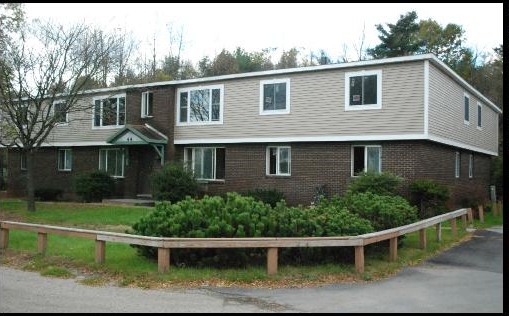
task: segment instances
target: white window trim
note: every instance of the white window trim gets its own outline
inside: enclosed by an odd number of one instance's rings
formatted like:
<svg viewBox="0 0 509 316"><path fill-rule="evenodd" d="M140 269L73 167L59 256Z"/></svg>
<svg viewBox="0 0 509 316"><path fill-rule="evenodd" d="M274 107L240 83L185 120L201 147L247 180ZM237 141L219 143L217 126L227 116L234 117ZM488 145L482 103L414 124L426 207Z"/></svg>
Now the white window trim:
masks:
<svg viewBox="0 0 509 316"><path fill-rule="evenodd" d="M470 154L469 157L469 178L473 178L473 154Z"/></svg>
<svg viewBox="0 0 509 316"><path fill-rule="evenodd" d="M376 109L382 109L382 70L368 70L370 71L364 70L366 71L350 72L345 73L345 111L365 110ZM371 75L377 75L377 104L361 105L349 105L350 97L350 78L358 76L368 76Z"/></svg>
<svg viewBox="0 0 509 316"><path fill-rule="evenodd" d="M121 174L120 176L116 175L109 175L113 178L124 178L125 176L126 155L126 151L121 148L102 148L104 149L99 149L99 170L103 170L101 168L101 152L104 151L108 152L109 151L117 151L121 152L122 156L122 169ZM106 159L106 163L108 161L107 157ZM107 172L107 169L103 171Z"/></svg>
<svg viewBox="0 0 509 316"><path fill-rule="evenodd" d="M72 171L72 150L68 148L64 148L66 149L58 149L57 158L57 167L58 171ZM63 169L59 168L61 167L59 163L60 161L60 152L64 152L64 168ZM66 164L68 152L70 153L71 157L71 165L69 169L69 167L65 165Z"/></svg>
<svg viewBox="0 0 509 316"><path fill-rule="evenodd" d="M477 128L478 130L482 130L482 118L483 108L481 103L479 102L477 102ZM480 116L479 114L480 112Z"/></svg>
<svg viewBox="0 0 509 316"><path fill-rule="evenodd" d="M224 181L224 179L218 179L217 176L216 172L217 166L217 149L224 149L224 147L185 147L184 150L184 162L185 162L187 166L189 162L192 170L194 174L195 172L194 168L195 162L195 158L196 156L195 151L198 149L204 151L202 150L209 149L213 149L213 166L212 170L213 174L213 178L197 178L197 180L202 181ZM190 158L188 154L188 149L189 149L193 150ZM202 157L204 157L203 155L202 153ZM203 167L203 162L202 165Z"/></svg>
<svg viewBox="0 0 509 316"><path fill-rule="evenodd" d="M259 108L259 115L269 115L286 114L290 114L290 78L284 78L280 79L262 80L260 82ZM286 83L286 105L285 109L281 110L264 110L264 85L269 84L277 84L280 83Z"/></svg>
<svg viewBox="0 0 509 316"><path fill-rule="evenodd" d="M141 118L150 118L154 116L152 115L147 115L147 109L149 97L148 97L151 93L152 95L152 101L153 99L153 92L151 91L146 91L141 93ZM152 102L152 113L153 111L153 106L154 106Z"/></svg>
<svg viewBox="0 0 509 316"><path fill-rule="evenodd" d="M69 125L69 113L67 110L65 113L65 122L55 122L55 125L58 126L65 126ZM64 103L67 101L63 100L57 100L53 102L52 111L53 109L53 116L55 116L55 105L57 104Z"/></svg>
<svg viewBox="0 0 509 316"><path fill-rule="evenodd" d="M197 86L182 88L178 88L176 94L176 98L177 98L175 107L176 109L176 126L204 125L212 125L223 124L224 102L224 83L219 85ZM219 120L217 121L194 122L190 122L190 110L189 103L190 101L189 92L195 90L203 90L208 88L209 90L216 89L220 89L220 107ZM187 91L188 95L187 118L187 122L180 122L180 94Z"/></svg>
<svg viewBox="0 0 509 316"><path fill-rule="evenodd" d="M470 125L470 95L465 92L464 94L463 103L463 112L464 124L466 125ZM465 98L469 99L468 100L468 120L465 120L465 113L466 115L465 108Z"/></svg>
<svg viewBox="0 0 509 316"><path fill-rule="evenodd" d="M266 176L280 176L287 177L291 176L291 146L283 146L271 145L266 147ZM282 149L288 149L288 173L281 173L280 170L280 150ZM276 173L274 174L270 174L270 149L272 148L276 148L277 150L276 161Z"/></svg>
<svg viewBox="0 0 509 316"><path fill-rule="evenodd" d="M460 152L456 152L455 155L455 178L460 178L461 170L461 159Z"/></svg>
<svg viewBox="0 0 509 316"><path fill-rule="evenodd" d="M371 147L376 147L380 148L379 153L380 153L379 160L379 168L378 173L381 173L382 167L382 146L380 145L352 145L351 148L351 177L358 177L360 176L354 174L354 148L357 147L363 147L365 148L364 153L364 167L363 171L366 172L367 160L368 155L367 152L366 148Z"/></svg>
<svg viewBox="0 0 509 316"><path fill-rule="evenodd" d="M108 125L104 126L102 125L103 117L103 102L101 102L100 113L101 114L100 119L101 125L97 126L94 125L95 115L95 101L98 100L102 100L112 98L124 98L125 116L125 124L127 121L127 100L125 92L124 94L109 95L97 96L93 98L92 113L92 129L115 129L126 126L124 125L126 124L120 125ZM118 104L117 106L117 123L118 121Z"/></svg>
<svg viewBox="0 0 509 316"><path fill-rule="evenodd" d="M28 159L26 154L22 153L20 153L20 170L27 170L27 159Z"/></svg>

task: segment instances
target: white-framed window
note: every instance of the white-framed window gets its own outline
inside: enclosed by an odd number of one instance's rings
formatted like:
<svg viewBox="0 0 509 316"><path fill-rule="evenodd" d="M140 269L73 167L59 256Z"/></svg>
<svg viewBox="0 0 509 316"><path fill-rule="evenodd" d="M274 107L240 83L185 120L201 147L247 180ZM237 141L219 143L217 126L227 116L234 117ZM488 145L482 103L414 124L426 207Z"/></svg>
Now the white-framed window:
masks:
<svg viewBox="0 0 509 316"><path fill-rule="evenodd" d="M353 145L351 155L351 173L352 177L357 176L364 172L372 172L381 173L381 145Z"/></svg>
<svg viewBox="0 0 509 316"><path fill-rule="evenodd" d="M182 88L177 89L177 125L204 124L222 124L223 118L223 95L224 85L215 85L213 86Z"/></svg>
<svg viewBox="0 0 509 316"><path fill-rule="evenodd" d="M291 146L268 146L266 150L266 175L291 176Z"/></svg>
<svg viewBox="0 0 509 316"><path fill-rule="evenodd" d="M126 117L126 98L124 93L122 95L98 97L94 98L93 119L93 127L119 127L125 125Z"/></svg>
<svg viewBox="0 0 509 316"><path fill-rule="evenodd" d="M280 79L264 80L260 81L260 115L281 114L286 114L290 113L290 81L289 77L284 79Z"/></svg>
<svg viewBox="0 0 509 316"><path fill-rule="evenodd" d="M473 154L470 154L469 157L469 178L473 178L473 162L474 164Z"/></svg>
<svg viewBox="0 0 509 316"><path fill-rule="evenodd" d="M217 147L186 147L184 151L184 162L193 172L195 176L198 180L224 180L225 174L225 148Z"/></svg>
<svg viewBox="0 0 509 316"><path fill-rule="evenodd" d="M67 125L69 121L67 109L66 111L66 102L64 101L55 101L53 104L53 110L55 122L58 125Z"/></svg>
<svg viewBox="0 0 509 316"><path fill-rule="evenodd" d="M461 167L461 156L460 152L456 152L455 155L455 177L458 178L460 177Z"/></svg>
<svg viewBox="0 0 509 316"><path fill-rule="evenodd" d="M477 105L477 127L478 129L482 129L482 104L478 102Z"/></svg>
<svg viewBox="0 0 509 316"><path fill-rule="evenodd" d="M470 115L469 113L470 109L470 97L469 95L465 93L464 96L464 122L466 125L470 125L469 124L470 119L469 121Z"/></svg>
<svg viewBox="0 0 509 316"><path fill-rule="evenodd" d="M19 118L19 122L20 122L23 129L27 128L29 115L29 103L26 101L24 101L19 104L19 108L18 113L16 113Z"/></svg>
<svg viewBox="0 0 509 316"><path fill-rule="evenodd" d="M381 109L382 105L382 70L373 70L369 71L349 72L345 73L345 111L354 110Z"/></svg>
<svg viewBox="0 0 509 316"><path fill-rule="evenodd" d="M151 117L153 116L153 93L149 91L145 92L142 92L141 97L141 116L142 118Z"/></svg>
<svg viewBox="0 0 509 316"><path fill-rule="evenodd" d="M114 177L124 177L124 169L126 158L125 150L118 148L111 148L106 149L99 149L99 170L103 171Z"/></svg>
<svg viewBox="0 0 509 316"><path fill-rule="evenodd" d="M27 168L27 155L25 153L21 153L20 156L20 169L22 170L26 170Z"/></svg>
<svg viewBox="0 0 509 316"><path fill-rule="evenodd" d="M58 152L58 170L61 171L71 171L72 169L72 150L70 149L59 149Z"/></svg>

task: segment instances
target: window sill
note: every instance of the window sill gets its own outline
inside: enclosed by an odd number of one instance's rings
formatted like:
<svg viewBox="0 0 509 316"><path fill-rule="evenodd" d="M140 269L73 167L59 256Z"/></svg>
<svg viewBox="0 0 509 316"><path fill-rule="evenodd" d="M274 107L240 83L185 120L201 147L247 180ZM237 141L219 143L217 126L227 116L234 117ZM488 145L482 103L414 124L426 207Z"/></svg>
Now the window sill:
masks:
<svg viewBox="0 0 509 316"><path fill-rule="evenodd" d="M198 180L196 181L200 184L224 184L225 182L226 181L221 179L218 179L214 180Z"/></svg>

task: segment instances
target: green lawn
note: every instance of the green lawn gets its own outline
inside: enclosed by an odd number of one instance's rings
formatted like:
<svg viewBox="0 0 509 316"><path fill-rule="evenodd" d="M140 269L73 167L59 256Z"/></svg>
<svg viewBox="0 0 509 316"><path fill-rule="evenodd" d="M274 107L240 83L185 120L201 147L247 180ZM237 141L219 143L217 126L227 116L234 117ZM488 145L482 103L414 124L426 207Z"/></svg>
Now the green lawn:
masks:
<svg viewBox="0 0 509 316"><path fill-rule="evenodd" d="M37 254L37 233L10 229L8 250L3 250L2 264L16 266L27 270L38 271L44 275L59 277L74 277L78 273L88 276L79 282L94 285L115 281L119 286L133 286L144 287L171 286L227 285L276 287L285 286L301 286L337 282L368 281L386 277L394 274L404 267L415 264L466 239L471 235L461 227L461 220L457 220L458 236L453 240L448 220L442 224L442 241L436 242L436 231L434 227L427 228L427 248L423 250L419 248L419 238L417 232L406 235L403 241L403 245L398 248L398 261L390 262L388 249L381 251L375 251L367 247L365 253L365 272L361 274L355 272L354 262L339 262L335 264L320 264L309 266L280 265L276 275L267 276L265 265L255 266L242 269L223 269L180 267L171 266L168 273L157 273L157 262L138 255L135 249L128 245L110 242L106 243L106 256L105 263L100 265L95 263L95 241L87 239L54 235L48 235L47 251L44 256ZM0 205L0 219L6 220L110 231L123 232L142 217L154 209L150 207L134 207L62 202L55 203L37 202L37 211L33 213L25 211L25 202L20 200L1 200ZM503 219L501 215L494 217L491 212L485 212L485 221L482 225L476 218L473 225L478 228L503 224Z"/></svg>

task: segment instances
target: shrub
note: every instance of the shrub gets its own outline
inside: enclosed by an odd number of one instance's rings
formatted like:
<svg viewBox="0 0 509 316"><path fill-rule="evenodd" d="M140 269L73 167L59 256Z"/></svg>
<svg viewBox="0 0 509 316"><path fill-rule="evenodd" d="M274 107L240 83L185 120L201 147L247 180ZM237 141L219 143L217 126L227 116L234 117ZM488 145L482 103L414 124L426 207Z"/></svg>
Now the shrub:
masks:
<svg viewBox="0 0 509 316"><path fill-rule="evenodd" d="M106 198L110 196L114 190L114 181L111 176L106 173L102 171L94 171L92 172L84 173L77 176L76 181L75 179L76 193L81 197L84 202L100 202L104 198Z"/></svg>
<svg viewBox="0 0 509 316"><path fill-rule="evenodd" d="M419 208L419 218L424 219L445 213L447 210L446 203L449 198L449 191L447 187L436 182L437 181L426 179L419 179L410 183L409 187L412 203Z"/></svg>
<svg viewBox="0 0 509 316"><path fill-rule="evenodd" d="M246 193L247 197L248 196L254 197L255 199L263 202L270 205L271 207L275 207L278 202L285 199L285 197L284 193L274 188L270 189L258 189L251 190Z"/></svg>
<svg viewBox="0 0 509 316"><path fill-rule="evenodd" d="M164 166L161 170L152 176L153 194L154 199L160 201L168 201L172 203L183 200L188 196L194 197L198 195L199 189L199 185L193 173L184 166L184 164L176 162L170 162Z"/></svg>
<svg viewBox="0 0 509 316"><path fill-rule="evenodd" d="M352 194L366 192L371 192L375 194L384 195L396 195L398 190L402 183L402 178L391 173L387 172L378 173L372 172L364 172L358 177L353 179L349 184L347 188L347 193Z"/></svg>
<svg viewBox="0 0 509 316"><path fill-rule="evenodd" d="M35 197L39 199L41 201L55 201L59 199L62 195L64 190L52 188L39 188L34 191L34 193Z"/></svg>

